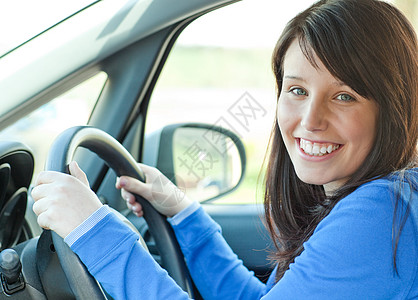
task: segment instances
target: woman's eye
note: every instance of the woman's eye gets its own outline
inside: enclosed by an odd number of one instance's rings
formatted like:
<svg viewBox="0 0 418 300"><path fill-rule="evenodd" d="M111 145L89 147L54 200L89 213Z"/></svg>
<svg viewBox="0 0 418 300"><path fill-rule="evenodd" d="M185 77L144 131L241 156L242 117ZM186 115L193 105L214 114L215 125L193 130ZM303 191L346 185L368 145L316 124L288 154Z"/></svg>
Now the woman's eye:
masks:
<svg viewBox="0 0 418 300"><path fill-rule="evenodd" d="M300 96L306 96L307 94L307 93L304 89L300 88L293 88L288 91L295 95Z"/></svg>
<svg viewBox="0 0 418 300"><path fill-rule="evenodd" d="M355 100L356 99L351 96L347 94L341 94L337 96L337 99L342 101L345 102L351 102Z"/></svg>

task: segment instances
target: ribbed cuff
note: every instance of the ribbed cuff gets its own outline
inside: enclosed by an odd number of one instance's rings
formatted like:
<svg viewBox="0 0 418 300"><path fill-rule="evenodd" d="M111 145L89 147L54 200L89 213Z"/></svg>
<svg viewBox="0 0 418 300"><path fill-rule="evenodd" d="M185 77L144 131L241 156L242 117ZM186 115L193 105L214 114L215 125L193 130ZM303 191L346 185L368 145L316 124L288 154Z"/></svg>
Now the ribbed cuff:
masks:
<svg viewBox="0 0 418 300"><path fill-rule="evenodd" d="M107 215L111 212L110 211L107 205L103 205L94 212L85 220L71 232L64 238L64 242L68 244L70 247L81 237L90 230L98 223Z"/></svg>
<svg viewBox="0 0 418 300"><path fill-rule="evenodd" d="M184 220L196 211L201 207L200 203L193 201L191 204L181 211L172 217L167 219L171 225L178 225Z"/></svg>

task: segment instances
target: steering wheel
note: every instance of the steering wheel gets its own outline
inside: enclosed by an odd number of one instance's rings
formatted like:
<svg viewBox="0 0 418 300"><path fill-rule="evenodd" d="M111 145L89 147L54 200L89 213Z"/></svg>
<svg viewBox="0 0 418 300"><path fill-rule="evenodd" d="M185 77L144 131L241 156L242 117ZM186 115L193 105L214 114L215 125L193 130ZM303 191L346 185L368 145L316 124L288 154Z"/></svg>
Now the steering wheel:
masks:
<svg viewBox="0 0 418 300"><path fill-rule="evenodd" d="M77 148L82 147L91 151L103 159L107 166L114 170L117 176L130 176L145 182L144 174L128 151L115 139L103 131L92 127L80 126L68 129L57 137L50 149L46 164L46 170L68 173L67 166L72 161ZM161 256L162 265L180 287L193 297L191 278L185 263L184 258L173 231L166 218L156 211L151 204L140 196L136 196L136 201L142 205L144 213L144 218L154 239ZM74 295L78 299L102 299L106 298L97 282L90 274L84 265L63 240L56 232L51 232L54 246L61 265Z"/></svg>

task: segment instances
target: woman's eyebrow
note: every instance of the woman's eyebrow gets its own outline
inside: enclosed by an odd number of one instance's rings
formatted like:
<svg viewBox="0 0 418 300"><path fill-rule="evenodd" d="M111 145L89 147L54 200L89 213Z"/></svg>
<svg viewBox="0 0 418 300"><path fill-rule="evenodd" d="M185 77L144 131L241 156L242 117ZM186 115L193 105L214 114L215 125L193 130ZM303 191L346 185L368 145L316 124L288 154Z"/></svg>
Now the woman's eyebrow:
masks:
<svg viewBox="0 0 418 300"><path fill-rule="evenodd" d="M346 83L343 82L338 80L338 81L333 82L334 85L338 87L346 86L349 87Z"/></svg>
<svg viewBox="0 0 418 300"><path fill-rule="evenodd" d="M302 81L305 81L302 77L293 75L287 75L283 77L285 78L283 79L290 79Z"/></svg>
<svg viewBox="0 0 418 300"><path fill-rule="evenodd" d="M285 78L284 79L298 80L299 81L306 82L306 80L302 77L295 75L287 75L283 77ZM338 87L346 86L349 87L347 84L339 80L335 80L337 81L333 81L332 84Z"/></svg>

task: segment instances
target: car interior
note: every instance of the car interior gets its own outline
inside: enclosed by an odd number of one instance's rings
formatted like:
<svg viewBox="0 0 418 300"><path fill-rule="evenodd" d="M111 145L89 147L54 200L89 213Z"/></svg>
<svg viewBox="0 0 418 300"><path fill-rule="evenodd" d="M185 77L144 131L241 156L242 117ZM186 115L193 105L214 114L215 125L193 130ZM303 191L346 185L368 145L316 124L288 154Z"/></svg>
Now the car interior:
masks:
<svg viewBox="0 0 418 300"><path fill-rule="evenodd" d="M226 109L210 105L218 95L210 95L206 108L198 102L200 95L193 88L191 95L195 99L182 101L180 93L160 104L150 100L164 93L163 89L155 90L164 68L178 68L179 61L174 58L171 66L165 66L178 38L186 27L200 17L227 6L233 6L235 1L179 1L155 0L151 1L93 1L44 31L0 55L0 88L4 99L0 107L0 235L1 247L0 260L2 288L1 299L110 299L63 240L53 232L41 229L31 208L33 204L30 193L34 178L42 170L54 170L67 173L67 164L75 159L87 175L92 189L104 204L108 204L127 224L140 233L149 252L191 297L199 299L199 293L194 286L172 231L166 220L141 198L145 213L145 218L137 218L128 209L118 190L114 187L117 176L130 175L143 180L143 174L135 162L139 161L157 167L170 179L202 204L203 208L222 226L222 233L239 258L262 280L266 280L272 268L268 258L272 245L262 221L263 208L246 191L238 192L253 161L243 143L244 131L258 132L250 123L267 114L268 108L247 91L233 92L232 101ZM209 122L201 115L194 115L195 110L218 110ZM175 115L177 119L173 121L164 114L158 116L154 109L159 106L167 115ZM216 63L217 57L204 57L211 64ZM227 198L237 192L235 199ZM192 118L183 118L188 112ZM189 74L185 81L193 79Z"/></svg>

